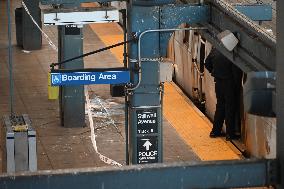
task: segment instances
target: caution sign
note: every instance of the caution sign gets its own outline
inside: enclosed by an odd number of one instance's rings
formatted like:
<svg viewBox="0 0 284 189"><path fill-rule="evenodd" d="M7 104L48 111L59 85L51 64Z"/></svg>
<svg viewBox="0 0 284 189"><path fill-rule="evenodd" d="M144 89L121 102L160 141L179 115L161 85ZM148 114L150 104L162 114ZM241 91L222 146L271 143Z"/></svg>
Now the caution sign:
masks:
<svg viewBox="0 0 284 189"><path fill-rule="evenodd" d="M158 131L158 120L157 109L145 109L143 110L136 110L137 120L137 134L148 134L157 133Z"/></svg>
<svg viewBox="0 0 284 189"><path fill-rule="evenodd" d="M137 137L137 160L138 164L153 163L158 163L158 137L156 136L150 136L146 137Z"/></svg>

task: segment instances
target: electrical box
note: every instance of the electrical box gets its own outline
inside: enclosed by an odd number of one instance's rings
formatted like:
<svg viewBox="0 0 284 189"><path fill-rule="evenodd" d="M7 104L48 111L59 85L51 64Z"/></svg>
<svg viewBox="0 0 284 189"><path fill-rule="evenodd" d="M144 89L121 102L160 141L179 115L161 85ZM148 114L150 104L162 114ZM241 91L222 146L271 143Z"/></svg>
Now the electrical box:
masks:
<svg viewBox="0 0 284 189"><path fill-rule="evenodd" d="M125 91L125 85L123 84L111 84L110 87L110 93L112 97L121 97L125 95L124 89Z"/></svg>
<svg viewBox="0 0 284 189"><path fill-rule="evenodd" d="M274 72L251 72L247 74L247 80L245 84L244 85L243 91L244 99L244 105L245 111L251 114L256 115L270 117L275 117L275 109L273 104L274 100L273 101L276 89L276 73Z"/></svg>
<svg viewBox="0 0 284 189"><path fill-rule="evenodd" d="M168 60L159 62L160 70L160 82L170 82L172 81L173 73L173 63L170 61L166 61Z"/></svg>

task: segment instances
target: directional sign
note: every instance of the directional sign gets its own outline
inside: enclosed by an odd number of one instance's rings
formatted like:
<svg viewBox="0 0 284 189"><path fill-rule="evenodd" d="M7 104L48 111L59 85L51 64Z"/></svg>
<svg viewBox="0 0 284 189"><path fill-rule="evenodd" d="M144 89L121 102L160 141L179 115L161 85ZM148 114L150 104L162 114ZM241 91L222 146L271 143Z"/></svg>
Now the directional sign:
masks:
<svg viewBox="0 0 284 189"><path fill-rule="evenodd" d="M158 119L157 110L156 108L154 109L148 109L140 110L136 110L137 120L137 134L148 134L157 133L158 131Z"/></svg>
<svg viewBox="0 0 284 189"><path fill-rule="evenodd" d="M150 141L148 140L147 139L143 146L146 148L146 151L149 151L150 147L151 145L152 147L152 143L148 142Z"/></svg>
<svg viewBox="0 0 284 189"><path fill-rule="evenodd" d="M159 154L158 153L158 137L156 136L147 136L145 137L137 137L137 160L138 164L151 163L157 163L158 161Z"/></svg>
<svg viewBox="0 0 284 189"><path fill-rule="evenodd" d="M130 72L128 71L107 71L103 72L73 72L55 73L51 73L51 84L52 86L73 85L80 85L101 84L116 84L129 83L130 79Z"/></svg>

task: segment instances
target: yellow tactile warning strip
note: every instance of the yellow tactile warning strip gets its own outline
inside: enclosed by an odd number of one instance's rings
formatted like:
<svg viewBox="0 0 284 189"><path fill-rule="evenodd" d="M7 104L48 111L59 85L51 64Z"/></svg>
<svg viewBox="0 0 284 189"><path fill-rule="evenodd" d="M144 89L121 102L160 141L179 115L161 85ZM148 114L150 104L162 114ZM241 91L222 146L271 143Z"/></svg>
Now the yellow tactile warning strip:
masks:
<svg viewBox="0 0 284 189"><path fill-rule="evenodd" d="M219 138L212 139L208 136L211 129L208 123L199 112L195 110L195 106L191 103L188 103L184 96L180 94L174 85L169 83L165 84L164 109L164 114L166 118L177 131L179 134L193 150L197 154L201 160L218 160L239 159L239 156L227 145L225 141Z"/></svg>
<svg viewBox="0 0 284 189"><path fill-rule="evenodd" d="M164 109L164 113L165 117L176 130L182 138L192 149L201 160L222 160L239 159L239 155L232 150L224 140L219 138L213 139L209 138L209 133L211 129L210 124L211 124L196 108L186 97L181 94L181 93L173 83L167 83L165 86ZM113 23L106 24L91 24L90 26L100 39L104 42L106 46L114 44L123 40L123 36L122 31L117 24ZM110 50L117 58L122 63L123 46Z"/></svg>
<svg viewBox="0 0 284 189"><path fill-rule="evenodd" d="M121 42L123 42L123 32L119 25L114 23L105 23L103 24L91 24L90 26L92 29L98 36L103 42L106 46L108 46ZM111 49L110 50L116 57L119 61L121 64L123 61L123 46L119 46Z"/></svg>

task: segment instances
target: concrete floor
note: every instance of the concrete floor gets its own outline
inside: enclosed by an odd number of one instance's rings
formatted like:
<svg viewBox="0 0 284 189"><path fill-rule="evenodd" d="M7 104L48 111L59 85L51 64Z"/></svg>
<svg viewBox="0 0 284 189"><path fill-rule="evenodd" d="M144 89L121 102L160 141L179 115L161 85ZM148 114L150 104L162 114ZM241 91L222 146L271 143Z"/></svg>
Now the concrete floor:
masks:
<svg viewBox="0 0 284 189"><path fill-rule="evenodd" d="M15 25L13 22L13 44L14 92L14 109L16 114L28 114L32 121L33 126L37 132L37 144L38 166L38 170L91 167L106 166L99 158L93 148L90 137L90 130L88 127L82 128L64 128L60 126L58 100L52 101L48 100L47 91L47 74L49 70L49 64L57 61L57 55L43 38L43 45L41 50L26 52L16 46L15 35ZM89 86L90 99L99 98L106 107L115 105L118 111L123 113L113 114L110 118L104 119L94 117L98 148L101 153L117 161L122 164L125 164L124 125L124 115L123 110L124 98L111 98L108 85L97 85L93 86ZM5 1L1 0L0 5L0 83L0 117L9 113L9 84L7 46L7 27ZM164 158L165 162L200 160L191 149L179 136L173 127L164 119ZM86 67L107 67L118 66L118 60L108 51L84 59ZM86 52L104 47L105 46L89 27L84 27L84 51ZM44 30L55 43L57 39L57 32L56 27L44 27ZM12 1L13 5L12 9L20 5L20 1ZM113 120L117 128L112 124L108 124L109 120Z"/></svg>

